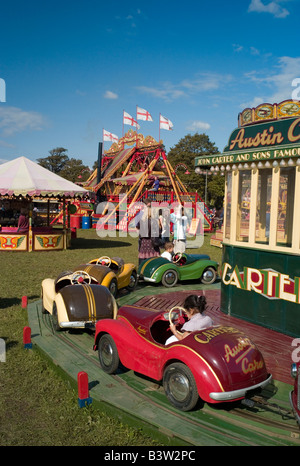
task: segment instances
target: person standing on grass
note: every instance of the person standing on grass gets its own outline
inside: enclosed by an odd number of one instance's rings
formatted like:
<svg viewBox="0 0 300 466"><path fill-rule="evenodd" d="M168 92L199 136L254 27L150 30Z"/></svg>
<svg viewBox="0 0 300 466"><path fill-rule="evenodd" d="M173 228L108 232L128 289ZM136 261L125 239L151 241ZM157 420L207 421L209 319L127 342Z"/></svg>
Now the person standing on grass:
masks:
<svg viewBox="0 0 300 466"><path fill-rule="evenodd" d="M152 257L156 257L160 255L160 250L159 246L157 242L158 236L158 232L155 231L154 225L151 225L151 203L150 199L144 199L145 207L142 212L138 214L137 222L136 227L139 231L139 249L138 256L139 264L144 260Z"/></svg>
<svg viewBox="0 0 300 466"><path fill-rule="evenodd" d="M186 248L186 234L188 219L184 214L184 209L180 204L176 213L174 212L170 215L170 219L174 226L174 254L180 253L184 253Z"/></svg>

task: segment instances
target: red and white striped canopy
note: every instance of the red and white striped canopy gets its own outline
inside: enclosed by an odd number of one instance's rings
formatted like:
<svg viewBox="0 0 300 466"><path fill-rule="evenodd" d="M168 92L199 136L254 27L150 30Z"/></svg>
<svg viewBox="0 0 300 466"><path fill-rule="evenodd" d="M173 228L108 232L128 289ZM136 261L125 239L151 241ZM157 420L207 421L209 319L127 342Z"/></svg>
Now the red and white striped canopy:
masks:
<svg viewBox="0 0 300 466"><path fill-rule="evenodd" d="M47 196L61 196L72 197L90 193L87 190L57 175L25 157L20 157L0 165L0 195Z"/></svg>

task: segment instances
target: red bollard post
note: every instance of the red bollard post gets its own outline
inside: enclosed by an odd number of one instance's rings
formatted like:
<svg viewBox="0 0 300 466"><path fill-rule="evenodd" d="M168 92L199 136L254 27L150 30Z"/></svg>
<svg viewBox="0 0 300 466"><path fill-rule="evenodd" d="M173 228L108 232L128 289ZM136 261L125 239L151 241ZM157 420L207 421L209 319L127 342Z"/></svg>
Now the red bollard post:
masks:
<svg viewBox="0 0 300 466"><path fill-rule="evenodd" d="M78 386L78 403L80 408L84 407L87 405L85 404L90 404L92 403L92 399L89 395L88 380L88 376L86 372L82 371L80 372L79 372L77 376Z"/></svg>
<svg viewBox="0 0 300 466"><path fill-rule="evenodd" d="M22 296L22 308L26 308L27 306L27 296Z"/></svg>
<svg viewBox="0 0 300 466"><path fill-rule="evenodd" d="M24 348L30 349L32 348L31 335L31 328L27 326L23 328L23 340Z"/></svg>

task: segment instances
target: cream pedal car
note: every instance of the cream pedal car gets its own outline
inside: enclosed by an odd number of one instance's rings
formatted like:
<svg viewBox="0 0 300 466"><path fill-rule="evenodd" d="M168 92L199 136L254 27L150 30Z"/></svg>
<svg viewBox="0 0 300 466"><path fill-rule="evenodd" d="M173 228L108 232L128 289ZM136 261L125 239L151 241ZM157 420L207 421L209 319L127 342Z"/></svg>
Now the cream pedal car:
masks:
<svg viewBox="0 0 300 466"><path fill-rule="evenodd" d="M117 304L114 297L106 286L102 285L86 271L79 269L73 272L69 271L61 273L55 280L48 278L42 281L42 312L51 314L54 327L56 331L67 328L79 328L83 329L90 328L94 329L96 321L105 318L115 319L117 312Z"/></svg>

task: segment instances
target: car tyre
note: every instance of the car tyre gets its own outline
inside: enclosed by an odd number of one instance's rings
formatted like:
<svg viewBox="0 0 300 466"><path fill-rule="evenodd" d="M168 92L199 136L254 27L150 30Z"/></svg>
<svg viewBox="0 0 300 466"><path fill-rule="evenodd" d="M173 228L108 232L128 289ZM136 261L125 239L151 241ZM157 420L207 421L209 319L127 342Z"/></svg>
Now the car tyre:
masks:
<svg viewBox="0 0 300 466"><path fill-rule="evenodd" d="M111 283L110 281L109 288L108 286L110 293L114 296L112 297L116 297L118 291L117 280L114 278L112 278Z"/></svg>
<svg viewBox="0 0 300 466"><path fill-rule="evenodd" d="M120 361L116 345L112 337L108 334L104 334L100 339L98 347L98 354L100 365L104 372L109 373L107 374L112 374L116 372L119 366Z"/></svg>
<svg viewBox="0 0 300 466"><path fill-rule="evenodd" d="M58 332L62 330L62 329L59 325L57 309L56 303L54 301L52 311L52 321L54 329L54 330Z"/></svg>
<svg viewBox="0 0 300 466"><path fill-rule="evenodd" d="M167 397L171 404L181 411L190 411L195 407L199 399L199 397L196 383L193 375L189 368L184 363L174 363L166 368L163 378L163 386Z"/></svg>
<svg viewBox="0 0 300 466"><path fill-rule="evenodd" d="M125 288L129 291L134 291L135 288L137 284L137 274L135 270L133 270L130 276L130 280L129 285Z"/></svg>
<svg viewBox="0 0 300 466"><path fill-rule="evenodd" d="M207 267L204 271L201 277L201 283L208 285L214 283L217 277L217 275L216 270L212 267Z"/></svg>
<svg viewBox="0 0 300 466"><path fill-rule="evenodd" d="M172 287L176 285L178 280L178 274L176 270L172 269L167 269L163 274L161 282L162 282L163 286L168 287L166 288Z"/></svg>

